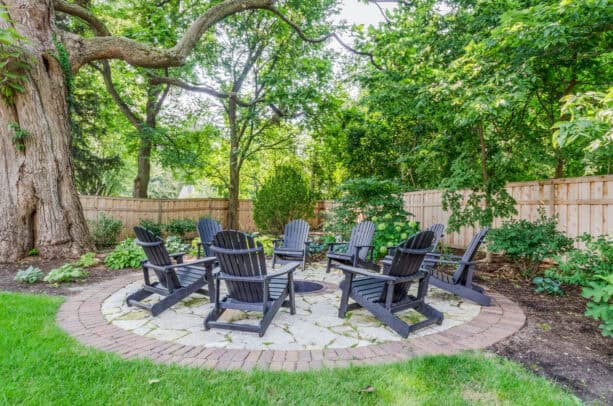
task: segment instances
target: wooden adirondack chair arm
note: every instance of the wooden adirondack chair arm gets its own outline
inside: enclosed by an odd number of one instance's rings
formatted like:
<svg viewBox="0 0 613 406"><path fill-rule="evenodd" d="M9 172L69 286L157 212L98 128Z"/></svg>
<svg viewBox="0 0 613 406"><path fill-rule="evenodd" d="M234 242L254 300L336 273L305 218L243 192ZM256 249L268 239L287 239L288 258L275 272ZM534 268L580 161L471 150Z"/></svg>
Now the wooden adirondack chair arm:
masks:
<svg viewBox="0 0 613 406"><path fill-rule="evenodd" d="M266 275L258 276L240 276L232 275L221 272L217 273L217 279L222 280L232 281L239 282L258 283L262 283L266 281Z"/></svg>
<svg viewBox="0 0 613 406"><path fill-rule="evenodd" d="M300 266L300 262L290 262L282 267L279 271L269 274L265 275L263 279L269 280L273 278L278 277L282 275L287 274L294 271L294 270Z"/></svg>
<svg viewBox="0 0 613 406"><path fill-rule="evenodd" d="M343 272L347 272L368 277L371 277L385 281L394 281L398 278L391 276L373 272L368 270L347 265L340 265L337 267L343 271Z"/></svg>
<svg viewBox="0 0 613 406"><path fill-rule="evenodd" d="M475 265L479 262L475 261L471 261L455 260L447 260L441 259L437 261L434 261L437 263L453 265L464 265L468 266Z"/></svg>
<svg viewBox="0 0 613 406"><path fill-rule="evenodd" d="M216 261L216 257L208 257L204 258L188 262L189 263L181 263L168 265L164 266L160 266L152 264L148 261L143 265L147 268L157 270L163 272L167 272L176 268L183 268L203 264L208 265L212 264Z"/></svg>
<svg viewBox="0 0 613 406"><path fill-rule="evenodd" d="M359 246L356 246L356 254L363 248L368 248L368 253L367 255L368 257L369 255L371 263L374 259L374 246L372 245L363 245Z"/></svg>
<svg viewBox="0 0 613 406"><path fill-rule="evenodd" d="M429 252L424 260L425 261L432 262L437 261L440 259L446 258L450 258L452 260L461 260L462 256L447 254L435 252Z"/></svg>
<svg viewBox="0 0 613 406"><path fill-rule="evenodd" d="M340 245L347 245L350 243L346 242L331 242L333 243L328 243L328 252L333 252L334 247Z"/></svg>
<svg viewBox="0 0 613 406"><path fill-rule="evenodd" d="M393 281L389 281L388 283L395 284L414 281L415 280L419 280L425 277L427 273L426 271L419 271L412 275L408 276L399 277L395 277Z"/></svg>

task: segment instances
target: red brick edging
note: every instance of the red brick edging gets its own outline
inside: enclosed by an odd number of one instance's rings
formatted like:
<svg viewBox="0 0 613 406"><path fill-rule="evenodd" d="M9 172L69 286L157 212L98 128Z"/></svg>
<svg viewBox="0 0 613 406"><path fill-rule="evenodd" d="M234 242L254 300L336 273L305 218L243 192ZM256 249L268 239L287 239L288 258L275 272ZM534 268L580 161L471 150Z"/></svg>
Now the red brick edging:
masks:
<svg viewBox="0 0 613 406"><path fill-rule="evenodd" d="M316 369L324 367L343 367L351 365L378 364L405 360L415 356L437 354L454 354L464 350L485 348L517 332L525 324L525 315L518 305L496 292L488 291L493 300L492 306L481 308L480 314L471 321L438 333L398 341L353 348L287 351L275 350L248 350L209 348L201 346L182 345L141 336L112 325L103 315L100 309L104 300L119 289L138 279L141 274L129 274L98 284L89 286L76 295L68 297L58 312L56 320L59 326L83 344L105 351L114 352L125 358L148 358L156 362L222 369L237 369L250 370L254 368L291 371Z"/></svg>

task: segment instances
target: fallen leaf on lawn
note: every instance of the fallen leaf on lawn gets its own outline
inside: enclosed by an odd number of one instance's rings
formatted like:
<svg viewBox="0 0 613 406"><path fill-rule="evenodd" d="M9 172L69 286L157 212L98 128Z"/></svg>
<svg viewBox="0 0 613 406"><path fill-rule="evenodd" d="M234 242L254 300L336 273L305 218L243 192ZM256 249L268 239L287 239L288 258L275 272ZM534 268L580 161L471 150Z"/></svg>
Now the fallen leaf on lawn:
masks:
<svg viewBox="0 0 613 406"><path fill-rule="evenodd" d="M371 393L375 391L375 389L374 387L369 385L363 388L359 390L362 392Z"/></svg>
<svg viewBox="0 0 613 406"><path fill-rule="evenodd" d="M158 379L151 379L147 382L151 385L159 383L161 381Z"/></svg>

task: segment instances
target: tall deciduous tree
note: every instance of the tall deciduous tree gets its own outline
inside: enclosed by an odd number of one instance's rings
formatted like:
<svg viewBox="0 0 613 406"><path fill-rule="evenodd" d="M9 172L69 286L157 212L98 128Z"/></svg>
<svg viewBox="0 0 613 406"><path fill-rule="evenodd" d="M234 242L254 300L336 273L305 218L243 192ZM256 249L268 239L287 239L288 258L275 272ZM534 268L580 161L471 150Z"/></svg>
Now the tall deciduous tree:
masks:
<svg viewBox="0 0 613 406"><path fill-rule="evenodd" d="M239 227L238 217L241 171L247 161L256 158L263 150L287 148L295 136L295 130L284 125L299 117L304 118L326 94L326 85L331 69L328 55L319 46L303 41L293 29L274 16L255 12L248 12L228 18L216 26L216 41L199 56L205 82L196 86L176 78L154 77L153 83L170 84L214 97L219 103L224 124L221 133L221 142L228 145L227 172L208 165L209 174L217 177L225 184L228 194L227 226L235 229ZM293 11L300 14L301 26L322 30L321 25L326 14L333 5L333 1L326 0L304 3Z"/></svg>
<svg viewBox="0 0 613 406"><path fill-rule="evenodd" d="M88 2L70 3L64 0L2 0L1 4L6 7L6 16L0 19L0 26L3 30L12 29L20 36L17 40L24 59L28 60L29 70L10 63L16 58L10 55L2 78L7 72L24 71L25 79L12 99L0 101L0 165L3 169L0 184L3 196L0 200L0 260L7 261L23 257L31 247L37 247L42 256L49 257L74 255L91 248L91 244L81 206L75 187L71 157L71 135L68 112L68 81L84 64L109 59L121 59L132 65L157 69L183 65L203 34L218 22L233 14L253 9L274 9L273 0L228 0L213 4L189 26L173 47L165 48L119 36L113 36L107 26L86 7ZM62 12L81 18L91 26L95 36L86 37L59 29L55 24L55 12Z"/></svg>

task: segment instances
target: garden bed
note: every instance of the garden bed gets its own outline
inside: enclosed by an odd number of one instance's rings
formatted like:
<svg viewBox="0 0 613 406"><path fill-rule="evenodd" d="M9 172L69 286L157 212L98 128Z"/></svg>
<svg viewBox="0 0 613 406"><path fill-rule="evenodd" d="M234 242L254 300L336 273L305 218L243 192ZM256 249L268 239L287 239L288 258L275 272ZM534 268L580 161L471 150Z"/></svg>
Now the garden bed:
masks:
<svg viewBox="0 0 613 406"><path fill-rule="evenodd" d="M476 280L480 283L504 295L520 305L526 314L527 320L526 326L513 336L496 344L490 349L494 352L521 363L527 368L569 387L583 399L600 401L606 404L613 404L613 339L602 336L598 326L598 322L584 315L587 300L581 297L581 289L576 287L565 287L565 296L559 297L536 293L530 280L522 277L516 268L495 255L491 264L480 264Z"/></svg>

